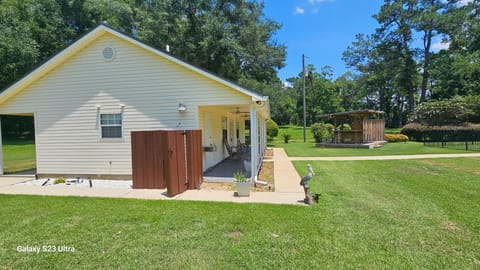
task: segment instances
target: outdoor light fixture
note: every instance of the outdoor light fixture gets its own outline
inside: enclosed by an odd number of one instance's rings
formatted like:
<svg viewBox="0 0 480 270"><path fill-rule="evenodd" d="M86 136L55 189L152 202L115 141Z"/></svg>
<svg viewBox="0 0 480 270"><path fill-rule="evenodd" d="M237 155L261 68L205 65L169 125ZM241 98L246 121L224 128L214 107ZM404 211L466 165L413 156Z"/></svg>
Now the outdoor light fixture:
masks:
<svg viewBox="0 0 480 270"><path fill-rule="evenodd" d="M180 103L179 103L178 107L178 111L181 112L186 112L187 110L187 109L186 105L182 102Z"/></svg>

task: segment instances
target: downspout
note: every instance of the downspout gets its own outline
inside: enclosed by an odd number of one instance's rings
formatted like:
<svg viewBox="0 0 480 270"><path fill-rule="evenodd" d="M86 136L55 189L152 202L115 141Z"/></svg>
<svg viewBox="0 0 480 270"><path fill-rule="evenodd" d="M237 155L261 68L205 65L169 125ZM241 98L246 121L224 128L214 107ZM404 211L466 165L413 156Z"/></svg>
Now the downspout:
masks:
<svg viewBox="0 0 480 270"><path fill-rule="evenodd" d="M250 106L251 108L250 132L251 142L252 147L251 150L251 174L254 184L265 185L269 184L267 182L258 180L257 161L257 153L259 149L258 126L257 112L265 106L265 101L255 101L254 99Z"/></svg>

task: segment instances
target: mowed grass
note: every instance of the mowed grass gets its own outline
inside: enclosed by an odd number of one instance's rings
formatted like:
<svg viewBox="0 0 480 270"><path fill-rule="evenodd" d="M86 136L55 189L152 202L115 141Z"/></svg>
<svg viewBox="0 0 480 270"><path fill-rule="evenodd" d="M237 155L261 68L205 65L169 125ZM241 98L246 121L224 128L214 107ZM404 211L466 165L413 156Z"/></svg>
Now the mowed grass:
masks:
<svg viewBox="0 0 480 270"><path fill-rule="evenodd" d="M318 222L318 226L323 228L321 241L330 240L329 247L337 251L336 258L349 261L352 268L389 269L480 269L480 159L470 158L438 159L387 161L342 161L294 162L301 175L307 174L306 163L312 163L316 175L311 182L313 193L321 193L320 203L316 208L327 218Z"/></svg>
<svg viewBox="0 0 480 270"><path fill-rule="evenodd" d="M312 162L316 175L312 182L313 191L322 193L319 204L309 207L301 206L175 201L152 201L142 200L0 195L2 217L0 221L0 261L3 268L52 269L82 268L87 269L129 269L133 268L188 269L447 269L474 269L480 267L480 172L479 159L440 159L438 160L396 161ZM53 253L42 252L38 254L16 252L17 246L66 246L75 248L75 252ZM296 162L301 175L305 174L306 162Z"/></svg>
<svg viewBox="0 0 480 270"><path fill-rule="evenodd" d="M33 141L17 140L7 140L3 142L3 151L4 173L12 173L20 171L29 170L36 168L35 151L35 145Z"/></svg>
<svg viewBox="0 0 480 270"><path fill-rule="evenodd" d="M419 142L406 142L388 143L382 147L371 149L349 148L320 148L315 146L315 143L292 142L287 144L276 145L273 147L283 147L289 156L296 157L318 157L347 156L371 156L394 155L404 155L427 154L442 154L465 153L473 153L463 150L451 149L436 147L428 147Z"/></svg>
<svg viewBox="0 0 480 270"><path fill-rule="evenodd" d="M309 128L307 128L307 143L303 143L303 127L293 127L281 126L277 137L269 143L269 147L280 147L284 148L288 155L294 157L320 157L343 156L370 156L393 155L404 155L427 154L439 154L462 153L472 153L461 149L451 149L436 147L428 147L419 142L393 143L388 143L382 147L373 149L345 148L330 148L316 147L314 138ZM283 142L283 133L288 133L292 135L291 139L288 144Z"/></svg>

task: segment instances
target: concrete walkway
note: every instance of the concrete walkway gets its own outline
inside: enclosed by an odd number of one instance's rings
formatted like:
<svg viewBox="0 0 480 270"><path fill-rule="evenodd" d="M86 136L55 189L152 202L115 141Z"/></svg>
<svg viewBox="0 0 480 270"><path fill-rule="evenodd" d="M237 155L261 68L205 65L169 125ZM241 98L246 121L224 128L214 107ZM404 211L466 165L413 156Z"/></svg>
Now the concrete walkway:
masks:
<svg viewBox="0 0 480 270"><path fill-rule="evenodd" d="M4 176L0 177L0 194L24 194L31 195L64 196L101 197L146 199L167 200L213 201L222 202L253 203L288 204L293 205L305 205L303 202L304 195L303 188L299 185L300 177L296 171L292 163L293 160L382 160L409 159L442 158L475 157L480 157L480 153L470 154L452 154L418 155L376 156L352 157L288 157L283 148L273 148L274 155L270 162L274 162L275 192L251 192L250 197L235 197L233 191L206 190L189 190L172 198L166 196L166 190L107 188L94 187L96 188L64 186L37 186L15 185L15 184L27 181L32 180L34 176Z"/></svg>
<svg viewBox="0 0 480 270"><path fill-rule="evenodd" d="M288 160L293 161L311 160L312 161L324 161L347 160L394 160L417 159L421 159L444 158L450 158L473 157L480 157L480 153L467 153L463 154L427 154L405 155L396 155L374 156L357 156L335 157L287 157Z"/></svg>
<svg viewBox="0 0 480 270"><path fill-rule="evenodd" d="M283 149L279 148L274 150L274 157L272 160L274 164L275 192L251 192L250 197L234 197L234 191L204 190L190 190L171 198L167 196L166 189L159 190L145 189L100 188L100 187L91 188L85 187L61 186L37 186L15 185L15 184L27 181L32 180L34 176L4 176L0 177L0 194L18 194L31 195L64 196L101 197L147 199L172 200L209 201L247 203L265 203L278 204L305 205L303 202L304 195L303 190L299 184L300 177Z"/></svg>

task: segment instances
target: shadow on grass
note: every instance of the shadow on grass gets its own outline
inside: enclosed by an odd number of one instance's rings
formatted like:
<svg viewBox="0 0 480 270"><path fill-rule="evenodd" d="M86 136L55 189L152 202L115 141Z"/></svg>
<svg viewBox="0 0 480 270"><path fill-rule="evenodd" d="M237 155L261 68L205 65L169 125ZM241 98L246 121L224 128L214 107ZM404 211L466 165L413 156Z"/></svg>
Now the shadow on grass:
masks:
<svg viewBox="0 0 480 270"><path fill-rule="evenodd" d="M12 139L3 139L3 145L28 145L35 144L35 142L34 140L30 140Z"/></svg>

